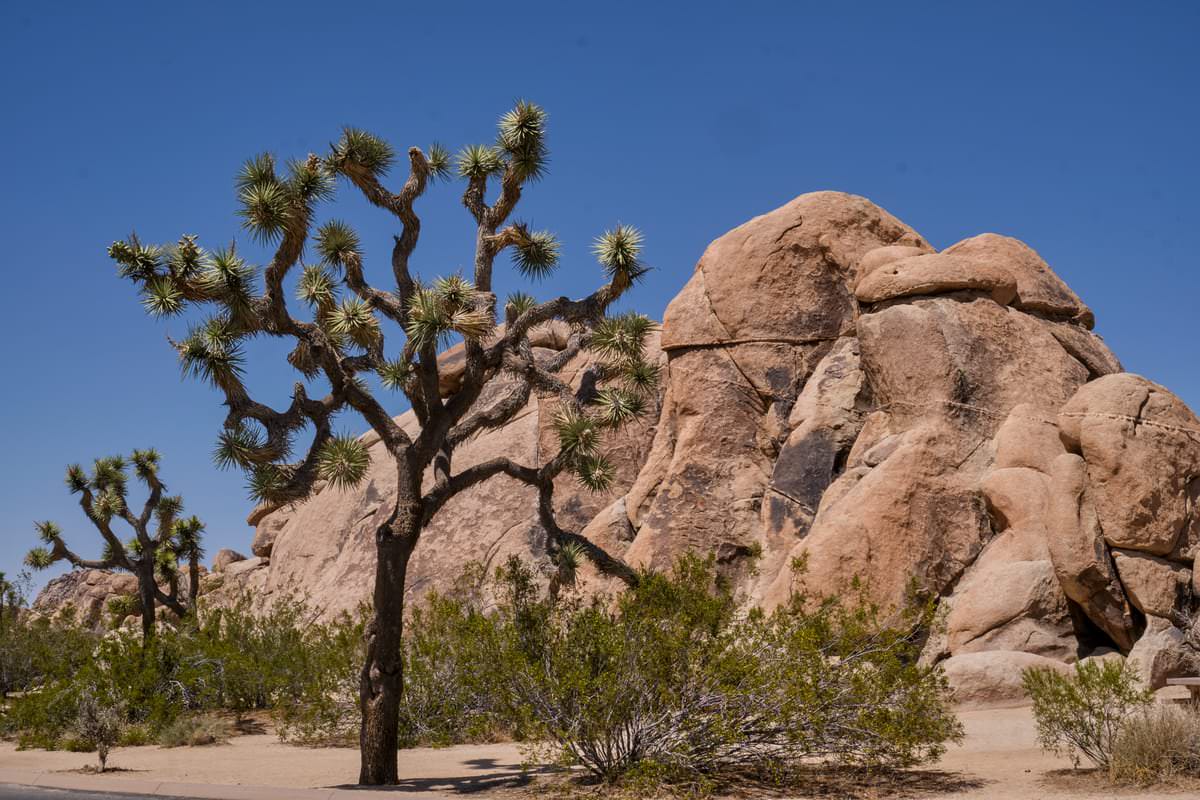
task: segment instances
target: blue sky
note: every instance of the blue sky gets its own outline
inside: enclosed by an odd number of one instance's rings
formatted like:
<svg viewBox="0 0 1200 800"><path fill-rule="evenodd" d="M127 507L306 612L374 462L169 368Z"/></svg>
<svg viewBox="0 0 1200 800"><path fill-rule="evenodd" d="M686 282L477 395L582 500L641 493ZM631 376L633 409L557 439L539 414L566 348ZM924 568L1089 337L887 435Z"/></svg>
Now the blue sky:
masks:
<svg viewBox="0 0 1200 800"><path fill-rule="evenodd" d="M185 323L150 321L104 255L106 245L134 229L147 240L166 241L194 232L209 246L243 239L234 214L232 177L243 159L265 149L284 157L322 151L346 123L376 131L401 148L438 141L452 147L491 139L495 119L519 96L536 100L550 111L551 174L527 194L520 215L562 236L565 266L541 292L583 294L599 277L586 249L592 236L618 220L642 227L654 272L631 302L657 317L713 237L808 190L837 189L867 196L913 226L940 248L985 230L1014 235L1035 247L1096 311L1098 328L1129 369L1157 380L1200 408L1200 380L1195 371L1198 185L1200 5L1192 3L757 3L267 3L5 3L0 4L0 151L5 157L0 209L5 306L0 322L5 440L0 498L0 569L13 573L33 540L32 519L59 520L81 551L95 550L95 539L61 482L64 465L151 444L163 451L165 479L209 525L208 549L249 546L243 478L211 468L210 453L223 413L214 392L181 379L165 335L184 331ZM455 187L438 186L420 202L424 234L414 265L427 275L468 265L473 234ZM360 228L368 257L386 255L394 225L343 189L335 212ZM270 400L282 400L294 379L276 350L253 349L254 387ZM341 427L358 432L362 422L347 415Z"/></svg>

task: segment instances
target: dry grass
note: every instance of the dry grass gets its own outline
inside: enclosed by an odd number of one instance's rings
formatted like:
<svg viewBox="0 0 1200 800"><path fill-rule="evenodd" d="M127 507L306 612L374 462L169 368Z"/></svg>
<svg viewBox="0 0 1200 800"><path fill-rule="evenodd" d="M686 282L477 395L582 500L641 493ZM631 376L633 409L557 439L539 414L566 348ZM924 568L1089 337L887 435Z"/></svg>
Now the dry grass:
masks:
<svg viewBox="0 0 1200 800"><path fill-rule="evenodd" d="M1200 711L1191 706L1155 705L1126 720L1114 740L1109 768L1111 778L1117 782L1144 785L1168 783L1182 779L1200 778Z"/></svg>
<svg viewBox="0 0 1200 800"><path fill-rule="evenodd" d="M234 731L234 726L227 720L216 716L206 715L180 717L169 725L159 734L158 743L164 747L202 746L228 742Z"/></svg>

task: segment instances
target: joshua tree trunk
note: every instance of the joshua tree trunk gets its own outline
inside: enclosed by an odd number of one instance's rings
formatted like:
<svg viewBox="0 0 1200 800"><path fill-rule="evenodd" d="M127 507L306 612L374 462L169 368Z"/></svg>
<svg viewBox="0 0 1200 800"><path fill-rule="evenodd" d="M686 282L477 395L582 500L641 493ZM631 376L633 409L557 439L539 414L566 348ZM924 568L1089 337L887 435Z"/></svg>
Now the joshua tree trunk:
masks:
<svg viewBox="0 0 1200 800"><path fill-rule="evenodd" d="M143 644L147 643L153 637L155 630L155 596L156 584L153 563L144 563L139 566L138 579L141 608L141 619L143 639Z"/></svg>
<svg viewBox="0 0 1200 800"><path fill-rule="evenodd" d="M403 683L402 641L406 575L409 561L419 535L420 512L417 508L401 506L395 521L384 525L377 532L377 564L375 578L373 615L366 631L366 656L360 682L360 699L361 715L360 744L361 762L359 783L366 785L390 785L398 782L398 722Z"/></svg>

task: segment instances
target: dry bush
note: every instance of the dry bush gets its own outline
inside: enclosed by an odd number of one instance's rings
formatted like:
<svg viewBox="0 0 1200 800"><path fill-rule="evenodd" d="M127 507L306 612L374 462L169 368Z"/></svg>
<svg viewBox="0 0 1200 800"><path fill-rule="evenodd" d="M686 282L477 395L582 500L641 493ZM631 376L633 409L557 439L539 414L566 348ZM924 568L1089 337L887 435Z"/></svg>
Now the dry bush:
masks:
<svg viewBox="0 0 1200 800"><path fill-rule="evenodd" d="M181 716L169 724L159 733L158 742L162 747L204 746L226 742L232 736L232 726L228 720L209 715Z"/></svg>
<svg viewBox="0 0 1200 800"><path fill-rule="evenodd" d="M1200 713L1195 708L1172 705L1154 705L1126 719L1113 739L1109 764L1110 775L1114 781L1148 784L1167 782L1182 777L1200 777Z"/></svg>

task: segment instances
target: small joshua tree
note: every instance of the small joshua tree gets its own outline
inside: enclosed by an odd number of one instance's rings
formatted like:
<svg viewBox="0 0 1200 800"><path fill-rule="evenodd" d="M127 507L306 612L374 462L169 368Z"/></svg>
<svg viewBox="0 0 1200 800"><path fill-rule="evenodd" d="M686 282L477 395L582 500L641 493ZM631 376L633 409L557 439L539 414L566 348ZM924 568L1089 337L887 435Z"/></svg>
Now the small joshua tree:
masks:
<svg viewBox="0 0 1200 800"><path fill-rule="evenodd" d="M196 516L181 518L183 502L181 497L165 495L165 487L158 477L159 453L151 450L134 450L128 461L120 455L96 459L90 476L78 463L67 468L66 483L72 493L79 495L80 506L103 540L103 553L100 559L84 559L67 547L58 524L49 521L34 524L43 544L31 550L26 557L26 564L35 569L44 569L63 559L76 567L126 570L137 578L144 640L149 640L154 631L156 605L161 604L179 616L186 616L199 592L199 562L203 555L200 538L205 527ZM148 496L140 513L135 515L127 504L129 465L148 490ZM123 543L111 526L118 518L133 530L133 537ZM180 593L178 564L182 561L188 564L189 582L185 597Z"/></svg>
<svg viewBox="0 0 1200 800"><path fill-rule="evenodd" d="M396 783L399 702L402 688L401 642L407 565L425 527L453 496L501 473L538 488L538 514L551 558L581 550L601 569L634 582L634 572L577 533L562 530L554 519L553 482L565 469L594 491L610 486L615 470L603 454L604 434L644 411L658 372L642 356L651 321L637 314L607 316L608 308L644 274L639 231L619 224L597 239L594 250L608 282L586 298L537 301L525 293L512 294L501 307L493 291L493 263L507 249L520 273L533 279L548 277L559 261L560 245L552 234L509 220L525 188L546 170L545 111L523 100L501 118L496 143L465 147L456 158L457 174L467 183L461 200L472 218L475 253L471 276L451 275L422 283L409 269L421 225L413 205L433 180L451 177L453 160L442 146L408 150L408 177L397 194L384 187L383 179L395 160L393 148L375 135L348 128L325 156L290 162L282 175L265 153L247 162L237 180L243 225L259 240L277 246L261 276L231 248L205 253L192 235L167 248L149 247L133 237L110 246L120 274L140 287L145 307L153 314L176 314L190 304L209 304L217 312L176 345L185 373L201 377L219 389L229 410L215 456L220 464L246 469L253 498L276 506L308 498L318 480L340 488L363 481L371 458L360 440L332 432L334 414L352 408L376 431L398 485L394 502L377 513L374 615L366 630L366 658L361 675L361 784ZM524 465L503 456L454 472L454 450L474 435L504 425L525 406L533 392L558 398L559 453L540 465ZM396 216L400 229L390 253L392 289L383 291L367 282L361 243L349 224L332 219L316 228L312 249L320 262L301 266L319 201L332 197L337 176L346 179L372 204ZM302 383L295 383L290 406L279 411L253 399L243 381L243 342L260 335L290 342L289 362L307 379L323 378L328 393L315 400ZM551 358L535 358L529 331L554 319L572 326L567 348ZM465 370L453 393L441 394L438 349L457 336L464 340ZM402 393L416 415L417 429L402 430L364 375ZM595 357L577 390L558 376L563 367L585 350ZM296 294L309 307L304 319L289 310L284 281L299 266ZM307 426L314 434L298 460L292 458L296 435ZM385 345L385 323L405 335L399 347ZM489 182L497 196L488 204Z"/></svg>

